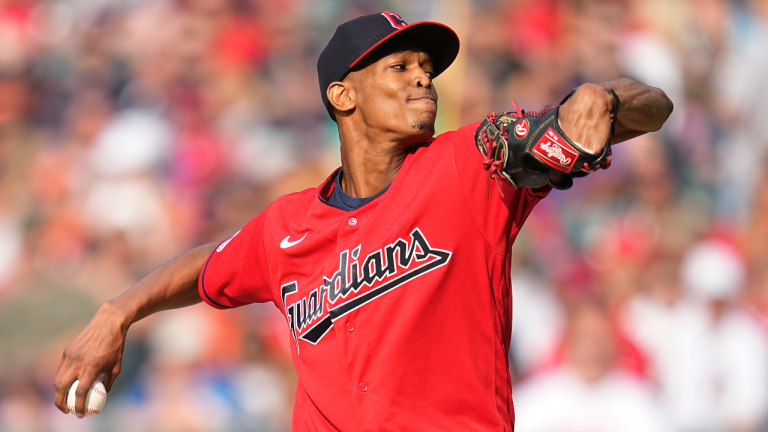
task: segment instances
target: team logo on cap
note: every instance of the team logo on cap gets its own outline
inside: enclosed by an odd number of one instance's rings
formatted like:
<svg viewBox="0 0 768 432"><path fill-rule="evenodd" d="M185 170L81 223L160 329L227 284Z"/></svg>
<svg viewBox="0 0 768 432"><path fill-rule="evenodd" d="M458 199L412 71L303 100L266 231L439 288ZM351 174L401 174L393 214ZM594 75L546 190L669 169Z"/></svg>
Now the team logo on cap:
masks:
<svg viewBox="0 0 768 432"><path fill-rule="evenodd" d="M393 27L397 29L401 29L408 25L397 13L387 11L382 13L383 16L388 19L390 23Z"/></svg>

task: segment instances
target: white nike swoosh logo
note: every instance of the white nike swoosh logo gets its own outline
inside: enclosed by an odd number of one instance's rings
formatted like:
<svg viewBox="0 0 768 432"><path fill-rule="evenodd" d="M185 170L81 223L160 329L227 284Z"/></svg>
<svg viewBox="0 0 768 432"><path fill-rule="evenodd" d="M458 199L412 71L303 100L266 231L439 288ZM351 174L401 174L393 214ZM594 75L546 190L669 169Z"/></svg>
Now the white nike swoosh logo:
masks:
<svg viewBox="0 0 768 432"><path fill-rule="evenodd" d="M284 249L291 247L297 244L303 240L306 237L307 233L305 233L303 237L301 239L291 242L289 240L290 236L288 236L282 240L281 244L280 242L280 247Z"/></svg>

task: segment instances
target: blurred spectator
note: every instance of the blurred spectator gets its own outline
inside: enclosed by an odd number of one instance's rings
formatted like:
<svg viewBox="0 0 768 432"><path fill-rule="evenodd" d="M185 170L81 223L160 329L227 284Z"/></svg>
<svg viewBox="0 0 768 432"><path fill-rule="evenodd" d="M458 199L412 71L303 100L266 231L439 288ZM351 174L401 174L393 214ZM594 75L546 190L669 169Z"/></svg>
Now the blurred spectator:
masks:
<svg viewBox="0 0 768 432"><path fill-rule="evenodd" d="M736 303L746 278L746 268L742 259L731 246L720 240L707 240L696 245L684 256L679 277L674 261L658 260L647 274L647 291L628 302L625 312L625 327L650 357L653 375L659 385L661 400L667 408L679 431L759 431L768 416L768 386L759 384L768 381L768 340L756 321Z"/></svg>
<svg viewBox="0 0 768 432"><path fill-rule="evenodd" d="M672 430L666 420L660 405L655 401L650 387L615 367L617 344L616 336L606 310L597 304L583 303L572 312L567 325L565 356L564 364L525 381L515 388L514 395L516 410L516 429L526 432L549 431L635 431L639 432L656 431L662 432Z"/></svg>
<svg viewBox="0 0 768 432"><path fill-rule="evenodd" d="M763 0L749 0L733 16L729 35L722 60L717 67L716 89L720 99L717 108L725 117L722 123L725 133L721 136L720 149L723 164L719 208L724 215L743 223L748 211L750 200L755 190L755 180L759 178L763 162L768 155L768 124L762 120L768 113L768 86L762 78L768 71L768 54L764 48L768 41L768 11Z"/></svg>
<svg viewBox="0 0 768 432"><path fill-rule="evenodd" d="M514 326L512 332L512 340L510 354L516 375L522 376L546 366L554 356L559 344L564 325L564 313L563 308L552 289L545 280L519 268L513 277L512 283L514 292L513 305Z"/></svg>

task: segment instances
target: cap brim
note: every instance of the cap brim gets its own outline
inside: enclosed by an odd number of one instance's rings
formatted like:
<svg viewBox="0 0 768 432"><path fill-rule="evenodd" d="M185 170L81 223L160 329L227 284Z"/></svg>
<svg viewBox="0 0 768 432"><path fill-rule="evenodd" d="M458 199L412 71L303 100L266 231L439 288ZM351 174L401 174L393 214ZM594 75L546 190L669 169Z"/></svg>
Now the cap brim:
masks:
<svg viewBox="0 0 768 432"><path fill-rule="evenodd" d="M389 35L370 48L351 64L347 72L375 52L379 52L391 44L407 42L415 44L430 56L434 68L433 77L437 77L450 66L458 55L460 44L458 36L451 28L441 23L425 21L411 24Z"/></svg>

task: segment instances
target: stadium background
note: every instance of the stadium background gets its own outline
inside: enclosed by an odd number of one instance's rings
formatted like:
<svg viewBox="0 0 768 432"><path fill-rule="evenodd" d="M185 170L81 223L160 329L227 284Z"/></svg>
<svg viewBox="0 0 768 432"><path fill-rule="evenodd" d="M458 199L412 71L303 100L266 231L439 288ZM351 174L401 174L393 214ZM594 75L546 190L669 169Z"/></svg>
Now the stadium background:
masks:
<svg viewBox="0 0 768 432"><path fill-rule="evenodd" d="M62 414L52 405L52 381L63 349L88 321L100 303L119 294L160 263L199 243L225 239L279 195L319 184L339 163L337 130L320 103L315 66L316 58L338 23L364 14L394 9L408 21L437 20L453 26L463 42L459 60L435 82L441 95L438 132L482 119L488 112L511 109L510 97L529 110L558 101L576 85L626 75L667 91L676 109L663 131L615 147L613 168L580 181L567 193L555 191L535 209L517 242L514 255L515 321L511 358L520 431L763 431L768 417L768 120L768 0L454 0L450 1L170 0L0 0L0 432L114 431L127 432L289 431L294 378L285 322L271 303L222 313L202 305L152 316L131 328L122 372L101 415L84 420ZM546 423L567 418L567 426Z"/></svg>

